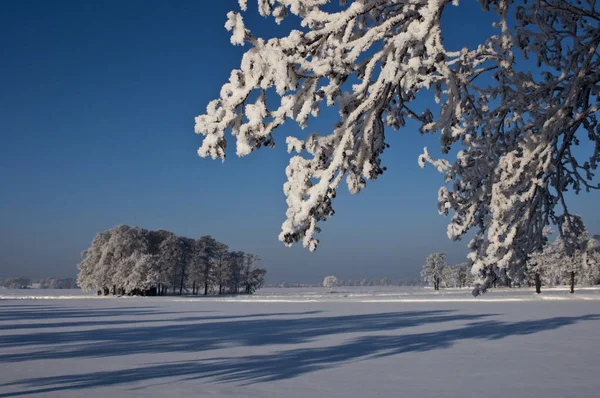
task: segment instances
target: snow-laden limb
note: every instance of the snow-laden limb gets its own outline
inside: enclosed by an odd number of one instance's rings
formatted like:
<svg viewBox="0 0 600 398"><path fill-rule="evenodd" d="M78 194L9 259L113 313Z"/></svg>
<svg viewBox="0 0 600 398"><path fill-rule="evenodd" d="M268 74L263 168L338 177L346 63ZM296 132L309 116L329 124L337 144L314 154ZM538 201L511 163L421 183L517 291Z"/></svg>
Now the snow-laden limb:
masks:
<svg viewBox="0 0 600 398"><path fill-rule="evenodd" d="M288 205L287 218L283 224L280 239L289 245L301 239L305 247L315 250L318 242L315 236L319 229L317 223L334 214L331 202L341 181L344 177L351 193L358 193L366 184L366 179L376 179L384 170L380 157L385 148L384 125L400 128L406 118L411 116L430 121L429 113L419 116L407 107L419 88L429 87L441 79L437 69L444 69L447 56L441 44L440 20L441 12L448 1L355 1L331 14L320 8L329 1L259 1L259 9L262 15L282 16L282 9L301 18L308 32L294 30L286 37L267 40L255 39L247 29L246 38L253 46L243 57L240 69L232 71L230 81L223 86L220 98L210 103L205 114L196 118L196 131L206 136L199 151L199 155L225 159L225 130L230 129L236 138L236 152L241 157L260 147L274 144L272 132L289 118L306 128L309 115L317 116L322 104L337 105L341 120L328 135L311 134L306 141L291 137L287 141L289 150L309 156L293 156L286 172L289 181L283 186ZM277 109L267 109L265 97L270 88L281 97ZM242 21L229 15L228 29L236 31L235 21ZM253 91L259 92L254 104L245 103ZM351 87L347 80L357 81Z"/></svg>
<svg viewBox="0 0 600 398"><path fill-rule="evenodd" d="M299 153L292 157L286 171L288 179L284 186L288 208L279 239L289 245L300 240L311 250L316 249L319 222L334 214L331 202L344 178L351 193L356 193L384 172L380 158L385 148L385 126L399 129L408 117L420 121L422 132L440 133L443 154L460 146L456 159L433 159L426 149L418 164L432 163L445 177L439 193L439 212L452 215L447 234L452 239L459 239L472 229L477 233L469 244L474 272L484 279L482 289L491 281L493 266L521 273L529 253L540 249L544 243L543 228L556 223L562 236L564 228L577 229L563 195L566 190L597 189L592 179L600 157L600 132L597 121L600 74L599 61L600 13L595 1L534 0L526 2L503 0L479 0L485 9L497 15L497 33L483 40L480 46L451 53L444 48L440 22L444 8L459 1L439 0L369 0L341 1L338 8L326 7L328 0L258 0L260 14L280 21L291 13L300 19L302 30L292 30L288 36L266 40L254 37L235 13L230 14L227 27L233 32L232 42L240 45L241 38L251 45L217 99L209 103L205 114L196 117L195 131L206 136L199 151L200 156L225 159L225 130L230 130L235 137L237 154L242 157L261 147L274 145L273 131L290 118L304 129L310 116L317 116L322 105L337 107L340 119L326 135L311 134L307 139L287 137L288 151ZM439 110L416 113L410 106L415 97L430 88L434 89ZM570 148L584 138L593 142L594 150L587 160L576 156ZM541 69L534 74L515 60L517 50L526 58L536 58ZM270 110L266 99L279 95L278 105ZM241 10L246 10L247 1L240 1Z"/></svg>

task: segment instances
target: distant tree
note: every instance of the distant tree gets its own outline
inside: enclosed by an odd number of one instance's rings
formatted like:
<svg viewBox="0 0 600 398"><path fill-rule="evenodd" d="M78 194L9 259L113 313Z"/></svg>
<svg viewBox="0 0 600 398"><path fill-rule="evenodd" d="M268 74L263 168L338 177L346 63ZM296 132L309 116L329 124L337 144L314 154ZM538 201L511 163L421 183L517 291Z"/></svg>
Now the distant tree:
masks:
<svg viewBox="0 0 600 398"><path fill-rule="evenodd" d="M445 259L445 254L441 253L433 253L427 256L426 261L422 269L421 274L422 279L426 282L433 285L435 291L439 290L440 286L440 282L442 281L444 270L447 265Z"/></svg>
<svg viewBox="0 0 600 398"><path fill-rule="evenodd" d="M567 273L569 278L570 292L573 295L576 281L576 274L582 276L584 265L584 250L589 238L588 233L584 225L582 218L578 216L573 216L571 220L562 228L561 232L556 241L558 261L563 271Z"/></svg>
<svg viewBox="0 0 600 398"><path fill-rule="evenodd" d="M174 295L182 277L182 272L184 272L185 254L184 248L180 239L180 238L173 234L170 234L162 241L159 249L161 262L164 264L166 273L169 277L165 282L166 285L172 289Z"/></svg>
<svg viewBox="0 0 600 398"><path fill-rule="evenodd" d="M382 286L388 286L392 284L391 280L388 278L386 277L384 277L379 280L379 285Z"/></svg>
<svg viewBox="0 0 600 398"><path fill-rule="evenodd" d="M264 286L264 277L266 273L266 269L257 267L253 267L250 271L250 276L248 284L247 282L246 294L252 294L258 289Z"/></svg>
<svg viewBox="0 0 600 398"><path fill-rule="evenodd" d="M455 288L459 287L459 268L456 266L445 266L442 272L442 280L446 288Z"/></svg>
<svg viewBox="0 0 600 398"><path fill-rule="evenodd" d="M4 284L6 288L13 289L24 289L28 288L31 284L31 279L26 277L13 277L15 278L10 278L6 280Z"/></svg>
<svg viewBox="0 0 600 398"><path fill-rule="evenodd" d="M473 283L474 278L471 272L471 267L469 263L460 263L460 264L453 266L457 268L457 272L458 286L462 288L469 286Z"/></svg>
<svg viewBox="0 0 600 398"><path fill-rule="evenodd" d="M179 294L182 295L183 291L187 286L190 270L191 266L192 266L195 259L195 255L196 243L194 239L183 237L178 237L180 248L181 246L182 256L179 274Z"/></svg>
<svg viewBox="0 0 600 398"><path fill-rule="evenodd" d="M96 234L89 248L85 250L81 253L81 261L77 266L78 270L77 283L80 288L84 290L96 290L104 292L105 286L101 285L96 277L98 269L99 269L102 263L104 248L110 238L112 231L107 231Z"/></svg>
<svg viewBox="0 0 600 398"><path fill-rule="evenodd" d="M208 295L209 287L214 283L214 275L213 270L215 259L218 242L211 235L201 236L199 240L200 250L200 262L202 271L202 283L204 287L204 295Z"/></svg>
<svg viewBox="0 0 600 398"><path fill-rule="evenodd" d="M112 260L114 264L114 271L112 275L112 284L117 287L117 294L128 294L137 289L138 281L132 279L133 270L139 258L148 251L147 231L137 227L121 226L116 229L111 240L113 255Z"/></svg>
<svg viewBox="0 0 600 398"><path fill-rule="evenodd" d="M133 267L130 277L126 286L126 291L130 293L134 293L146 295L156 295L160 277L158 269L153 265L157 263L155 256L148 254L142 254L136 258L135 264Z"/></svg>
<svg viewBox="0 0 600 398"><path fill-rule="evenodd" d="M569 293L574 293L576 283L585 284L595 284L595 275L598 268L586 261L587 245L589 241L587 232L583 226L581 219L577 216L573 216L571 227L564 227L557 238L552 242L547 244L539 251L531 254L526 265L526 275L535 285L536 293L540 293L542 284L549 286L562 285L569 285Z"/></svg>
<svg viewBox="0 0 600 398"><path fill-rule="evenodd" d="M330 289L330 291L333 287L337 285L338 280L336 276L330 275L332 276L326 276L323 281L322 285L328 289Z"/></svg>
<svg viewBox="0 0 600 398"><path fill-rule="evenodd" d="M588 285L600 284L600 235L595 235L582 244L582 265L584 277Z"/></svg>
<svg viewBox="0 0 600 398"><path fill-rule="evenodd" d="M220 242L216 242L214 249L214 275L215 281L218 287L218 294L222 295L224 286L229 277L229 255L228 246L225 244Z"/></svg>
<svg viewBox="0 0 600 398"><path fill-rule="evenodd" d="M201 284L206 295L217 286L219 293L223 293L226 287L230 292L238 293L242 285L246 293L251 293L264 285L265 270L252 265L258 261L258 257L240 252L228 252L226 245L209 236L204 236L197 240L178 236L164 230L150 231L135 227L121 225L96 235L90 247L83 252L78 268L77 284L84 290L96 290L99 294L158 295L166 294L167 288L172 289L173 294L181 294L189 288L189 282L192 282L192 293L197 293ZM59 288L69 287L72 279L64 278L46 281L48 285Z"/></svg>
<svg viewBox="0 0 600 398"><path fill-rule="evenodd" d="M260 259L258 256L252 253L246 253L244 258L245 262L243 271L242 276L242 284L244 285L246 294L251 294L259 287L264 283L264 275L266 272L265 270L254 267L254 266Z"/></svg>
<svg viewBox="0 0 600 398"><path fill-rule="evenodd" d="M244 269L245 261L246 254L241 251L234 251L228 253L227 260L227 264L228 270L227 274L228 278L227 282L228 290L233 293L237 294L239 291L242 284L242 273Z"/></svg>

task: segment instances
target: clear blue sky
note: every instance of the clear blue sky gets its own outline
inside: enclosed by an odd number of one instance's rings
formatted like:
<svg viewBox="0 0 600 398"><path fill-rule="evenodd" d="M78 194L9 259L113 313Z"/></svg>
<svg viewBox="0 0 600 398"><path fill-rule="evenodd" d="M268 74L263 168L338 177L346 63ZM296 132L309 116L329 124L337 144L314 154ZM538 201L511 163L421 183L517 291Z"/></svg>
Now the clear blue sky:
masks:
<svg viewBox="0 0 600 398"><path fill-rule="evenodd" d="M382 277L416 277L427 253L444 250L451 262L463 262L466 242L451 243L445 236L447 219L437 214L437 191L443 180L432 168L421 170L416 163L424 145L438 149L438 137L422 137L413 129L388 133L391 146L384 158L388 172L358 196L340 195L334 204L337 214L323 225L320 248L313 254L301 248L286 249L276 238L285 215L285 199L282 190L288 158L283 138L298 131L292 124L278 130L278 146L273 150L264 149L240 160L231 153L225 163L198 158L196 151L202 139L193 132L194 119L216 95L247 47L231 47L224 25L227 11L238 8L235 0L206 1L112 0L102 2L3 0L0 15L0 189L0 276L74 276L80 252L86 248L96 233L122 223L153 229L165 229L194 238L209 233L235 249L255 252L261 256L271 281L314 282L331 273L341 278ZM475 44L492 20L471 0L448 11L445 23L448 45ZM591 209L600 198L595 194L577 198L572 205L594 231L600 230L600 216ZM253 0L249 2L252 11L245 16L248 26L259 35L273 36L286 30L257 16ZM327 133L333 121L325 116L309 125L311 131Z"/></svg>

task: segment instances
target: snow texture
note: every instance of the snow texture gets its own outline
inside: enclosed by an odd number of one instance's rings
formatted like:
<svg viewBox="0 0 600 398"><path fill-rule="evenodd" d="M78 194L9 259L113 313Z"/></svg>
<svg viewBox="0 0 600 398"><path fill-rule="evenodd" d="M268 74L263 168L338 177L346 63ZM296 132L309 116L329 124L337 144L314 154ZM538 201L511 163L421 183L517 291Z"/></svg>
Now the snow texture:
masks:
<svg viewBox="0 0 600 398"><path fill-rule="evenodd" d="M522 397L594 397L600 390L600 363L597 358L600 347L597 331L600 326L599 289L587 289L570 296L565 289L549 289L538 297L529 290L490 290L482 299L473 299L468 289L447 290L437 294L430 289L368 288L329 293L323 288L306 289L263 289L255 296L230 298L100 298L90 295L88 300L64 291L55 291L70 300L0 300L0 397L99 398L189 396L214 397L415 397L458 397L483 396L487 398ZM53 291L0 291L2 297L23 295L51 297Z"/></svg>

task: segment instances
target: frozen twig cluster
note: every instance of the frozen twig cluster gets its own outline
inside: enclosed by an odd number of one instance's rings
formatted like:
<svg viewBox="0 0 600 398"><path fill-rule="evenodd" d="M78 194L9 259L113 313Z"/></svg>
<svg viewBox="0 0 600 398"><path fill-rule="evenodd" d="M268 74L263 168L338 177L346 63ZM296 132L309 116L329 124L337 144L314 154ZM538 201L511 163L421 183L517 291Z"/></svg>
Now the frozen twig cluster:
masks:
<svg viewBox="0 0 600 398"><path fill-rule="evenodd" d="M595 0L478 0L484 9L497 15L496 34L484 39L479 47L452 52L444 48L441 21L444 8L459 5L459 0L343 0L334 8L329 0L258 0L259 13L278 22L293 15L301 25L283 38L259 39L245 26L241 13L229 12L226 28L232 32L231 43L251 46L221 90L219 98L210 102L205 113L196 118L196 132L205 136L199 151L200 156L225 159L226 129L235 137L237 155L243 156L263 146L274 146L274 131L290 119L303 128L325 106L336 106L340 118L327 135L310 134L308 138L288 137L286 141L291 157L284 187L288 208L279 239L288 245L299 240L312 251L318 246L319 223L334 214L332 202L343 179L351 193L357 193L386 170L381 164L386 128L400 129L409 118L419 121L422 133L440 133L443 154L455 147L460 149L456 158L434 159L426 149L419 159L420 165L432 164L444 175L445 183L439 190L439 213L452 215L448 230L449 239L459 239L472 229L476 235L469 244L474 271L485 279L491 267L522 270L528 255L544 245L543 228L555 223L562 237L565 230L577 237L583 227L571 217L564 192L599 189L593 177L600 158L600 128L598 124L600 68L600 12ZM415 98L433 91L440 105L419 113L412 106ZM584 157L572 148L585 140L592 143L592 152ZM536 61L539 68L535 73L518 64L519 57ZM569 236L563 236L568 251L573 250ZM247 0L239 0L242 12L249 6Z"/></svg>

